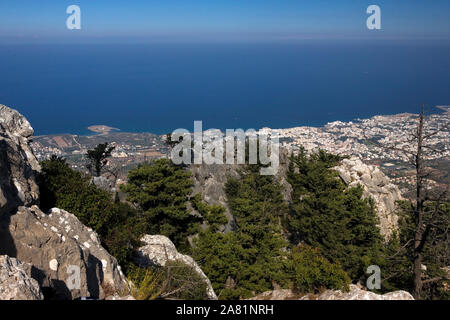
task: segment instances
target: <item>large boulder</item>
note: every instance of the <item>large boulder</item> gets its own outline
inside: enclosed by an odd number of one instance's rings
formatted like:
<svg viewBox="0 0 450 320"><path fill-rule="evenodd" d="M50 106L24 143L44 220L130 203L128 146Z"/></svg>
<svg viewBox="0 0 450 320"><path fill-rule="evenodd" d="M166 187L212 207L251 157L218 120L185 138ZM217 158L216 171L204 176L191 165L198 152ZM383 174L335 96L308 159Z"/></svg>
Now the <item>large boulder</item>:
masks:
<svg viewBox="0 0 450 320"><path fill-rule="evenodd" d="M126 280L115 259L102 247L96 234L80 222L74 215L59 209L52 209L49 214L43 213L36 205L39 201L39 192L35 177L40 170L39 164L29 145L33 130L28 121L16 111L0 104L0 254L6 254L29 264L28 275L37 281L47 298L72 299L85 297L100 298L126 289L127 285Z"/></svg>
<svg viewBox="0 0 450 320"><path fill-rule="evenodd" d="M105 300L120 300L127 301L136 300L133 296L129 295L123 296L121 296L117 294L113 295L112 295L105 298Z"/></svg>
<svg viewBox="0 0 450 320"><path fill-rule="evenodd" d="M27 138L31 137L34 133L34 131L27 119L17 111L8 107L4 105L0 104L0 124L2 125L3 129L7 131L16 136L21 137Z"/></svg>
<svg viewBox="0 0 450 320"><path fill-rule="evenodd" d="M213 289L210 281L192 257L179 253L171 240L164 236L160 235L144 235L141 240L145 245L138 249L138 255L135 262L144 267L155 266L165 266L168 261L179 261L187 265L192 267L195 272L202 278L203 278L207 286L207 297L212 300L217 300L217 297Z"/></svg>
<svg viewBox="0 0 450 320"><path fill-rule="evenodd" d="M26 270L30 270L31 266L23 263L15 258L11 258L5 254L0 257L0 300L43 300L43 295L37 281L28 276Z"/></svg>
<svg viewBox="0 0 450 320"><path fill-rule="evenodd" d="M13 216L0 218L0 252L4 252L32 265L30 274L47 293L47 297L57 299L74 299L85 297L100 299L105 298L104 287L112 288L115 292L121 292L127 287L126 280L116 261L101 245L95 232L83 225L74 215L59 209L52 209L49 214L45 214L36 206L29 207L21 207ZM79 274L78 286L75 278ZM3 238L7 235L9 239Z"/></svg>
<svg viewBox="0 0 450 320"><path fill-rule="evenodd" d="M264 292L248 300L414 300L413 296L409 293L405 291L396 291L381 295L365 290L357 285L350 285L348 292L343 292L339 290L327 290L320 294L309 294L303 295L295 292L289 289L282 289Z"/></svg>
<svg viewBox="0 0 450 320"><path fill-rule="evenodd" d="M28 121L18 112L3 105L0 105L0 215L7 213L14 212L18 206L29 206L38 202L39 196L39 190L35 180L35 175L40 169L39 164L33 153L29 144L29 140L33 134L33 130Z"/></svg>
<svg viewBox="0 0 450 320"><path fill-rule="evenodd" d="M364 290L356 285L350 285L350 289L349 292L343 292L339 290L328 290L318 295L306 295L299 300L414 300L413 296L409 293L405 291L396 291L381 295L368 291Z"/></svg>
<svg viewBox="0 0 450 320"><path fill-rule="evenodd" d="M396 202L403 199L400 191L398 187L390 182L389 178L384 175L377 167L363 163L359 158L353 157L349 159L344 159L340 165L335 168L341 178L350 188L358 185L362 185L364 192L364 197L370 197L374 200L379 221L380 233L388 240L392 234L398 227L398 217L395 212L396 208Z"/></svg>

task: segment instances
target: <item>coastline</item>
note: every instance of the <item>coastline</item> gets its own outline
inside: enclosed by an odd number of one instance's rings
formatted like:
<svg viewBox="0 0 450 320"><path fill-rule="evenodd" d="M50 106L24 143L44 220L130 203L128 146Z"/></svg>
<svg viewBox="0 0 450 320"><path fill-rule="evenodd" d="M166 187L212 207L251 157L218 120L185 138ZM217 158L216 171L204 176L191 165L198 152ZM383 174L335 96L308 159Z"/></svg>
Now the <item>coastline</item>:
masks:
<svg viewBox="0 0 450 320"><path fill-rule="evenodd" d="M153 134L162 136L179 128L175 128L164 130L148 130L136 128L137 129L128 129L126 125L124 129L106 125L90 125L92 126L85 127L81 130L77 132L63 132L65 133L58 132L42 134L35 134L34 137L41 137L61 135L81 136L85 137L117 133ZM329 123L340 122L347 123L354 122L358 122L376 117L392 117L408 115L413 116L419 114L408 112L400 112L402 113L385 114L387 113L379 114L375 114L369 117L362 118L338 119L338 117L331 121L327 121L319 123L315 121L305 121L305 123L300 123L296 126L261 126L257 128L250 126L241 128L245 130L251 128L257 131L269 128L273 130L285 130L302 127L307 128L316 128L318 129L326 127ZM435 114L450 114L450 106L444 106L442 105L433 107L433 112L429 112L430 115ZM227 126L229 127L217 128L222 131L228 129L239 129L240 127ZM208 125L203 130L211 129Z"/></svg>

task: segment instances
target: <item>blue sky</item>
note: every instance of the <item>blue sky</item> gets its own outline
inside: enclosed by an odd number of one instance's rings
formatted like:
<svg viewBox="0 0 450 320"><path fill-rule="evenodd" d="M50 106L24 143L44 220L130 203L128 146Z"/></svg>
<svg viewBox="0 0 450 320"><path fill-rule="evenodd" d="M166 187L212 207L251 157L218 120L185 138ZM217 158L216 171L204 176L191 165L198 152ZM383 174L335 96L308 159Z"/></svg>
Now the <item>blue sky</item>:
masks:
<svg viewBox="0 0 450 320"><path fill-rule="evenodd" d="M347 38L366 38L370 37L387 38L426 39L426 38L450 40L450 1L445 0L253 0L80 0L1 0L0 5L0 40L4 42L11 41L78 40L101 39L124 41L128 39L238 39L255 40L262 39ZM366 8L372 4L380 5L382 12L382 30L373 32L366 29ZM80 5L82 16L82 30L70 31L66 29L66 8L73 4Z"/></svg>

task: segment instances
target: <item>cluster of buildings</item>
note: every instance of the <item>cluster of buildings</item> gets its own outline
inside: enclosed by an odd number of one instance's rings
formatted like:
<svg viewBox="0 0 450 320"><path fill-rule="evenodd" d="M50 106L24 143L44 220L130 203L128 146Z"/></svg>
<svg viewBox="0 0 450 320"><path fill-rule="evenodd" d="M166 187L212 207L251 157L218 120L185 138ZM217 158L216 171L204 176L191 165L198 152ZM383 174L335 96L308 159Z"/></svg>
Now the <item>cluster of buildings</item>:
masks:
<svg viewBox="0 0 450 320"><path fill-rule="evenodd" d="M389 166L391 160L405 162L409 161L408 152L404 150L414 152L415 145L413 135L417 132L418 116L413 114L399 114L386 116L375 116L369 119L358 119L354 121L346 122L337 121L329 123L322 128L310 127L300 127L285 129L274 129L264 128L259 131L267 135L275 132L279 134L281 146L295 152L302 146L308 151L313 151L321 149L341 155L357 156L367 161L374 160L380 160ZM424 155L429 160L440 158L450 157L450 128L448 127L426 139L426 143L429 147ZM425 129L425 135L443 128L450 122L450 112L439 114L433 114L427 118Z"/></svg>

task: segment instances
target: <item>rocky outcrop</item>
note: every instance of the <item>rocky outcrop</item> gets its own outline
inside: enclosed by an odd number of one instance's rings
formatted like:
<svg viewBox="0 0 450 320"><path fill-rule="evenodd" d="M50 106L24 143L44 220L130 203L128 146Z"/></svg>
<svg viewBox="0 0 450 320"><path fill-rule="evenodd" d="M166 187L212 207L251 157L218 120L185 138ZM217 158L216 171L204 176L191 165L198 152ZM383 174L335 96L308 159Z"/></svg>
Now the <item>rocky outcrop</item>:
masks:
<svg viewBox="0 0 450 320"><path fill-rule="evenodd" d="M103 286L105 286L117 292L127 287L126 280L116 261L101 245L97 235L93 231L82 224L74 215L59 209L53 209L47 214L42 212L36 205L39 201L39 192L35 177L41 168L29 145L33 130L27 120L16 111L0 104L0 254L6 254L11 257L17 258L27 266L27 273L41 288L46 298L65 299L73 299L85 297L104 298ZM15 299L22 299L19 294Z"/></svg>
<svg viewBox="0 0 450 320"><path fill-rule="evenodd" d="M241 165L219 165L215 164L211 165L203 164L200 165L192 164L189 168L192 174L193 188L193 195L200 193L202 194L202 198L208 205L219 205L225 208L225 214L228 219L228 224L220 231L228 232L234 228L234 220L227 203L227 198L225 190L225 184L229 178L239 178L239 171L244 167ZM284 149L280 149L280 160L279 169L275 176L276 181L279 182L282 187L282 194L286 201L290 201L292 188L290 184L287 181L287 174L289 161L288 152Z"/></svg>
<svg viewBox="0 0 450 320"><path fill-rule="evenodd" d="M390 182L389 178L384 175L384 173L374 166L364 164L360 159L354 157L350 159L344 159L340 165L335 168L344 182L351 187L361 184L364 189L364 197L372 197L375 203L378 217L381 234L388 240L395 229L396 231L398 224L398 218L395 212L396 206L396 202L403 199L400 191L398 187ZM225 184L229 178L238 178L240 169L243 167L239 165L203 165L191 165L190 168L194 185L193 194L201 193L204 201L209 204L221 205L225 208L229 223L222 231L226 232L233 229L233 217L227 205L227 199L225 191ZM286 201L291 202L291 197L292 187L287 181L287 175L289 164L289 159L288 154L285 149L280 149L280 164L279 169L275 177L276 181L282 186L282 192Z"/></svg>
<svg viewBox="0 0 450 320"><path fill-rule="evenodd" d="M43 300L43 295L37 281L28 276L26 270L30 269L32 265L25 264L14 258L10 258L9 256L4 255L0 257L0 300Z"/></svg>
<svg viewBox="0 0 450 320"><path fill-rule="evenodd" d="M27 120L16 111L0 105L0 253L19 259L22 263L13 258L4 258L0 279L0 294L9 299L19 299L33 297L40 299L43 293L47 298L72 299L87 297L103 299L107 293L110 299L117 298L113 291L120 292L127 288L127 283L116 261L101 245L97 235L93 231L82 224L74 215L59 209L53 209L48 213L43 213L36 205L39 201L39 192L35 177L36 173L41 169L29 145L33 130ZM346 160L336 169L344 181L351 186L361 183L364 187L366 196L372 196L379 210L381 232L388 236L396 226L397 221L393 211L395 207L395 201L401 198L400 193L379 170L363 164L359 159ZM239 177L240 166L236 165L211 166L207 165L192 165L190 169L193 174L194 194L201 192L204 200L209 204L218 204L225 207L229 222L223 231L233 230L233 218L228 209L224 187L229 177ZM191 266L207 284L207 294L210 299L217 299L209 279L191 257L179 253L171 241L163 236L145 236L142 240L145 244L139 251L137 262L143 265L153 265L164 266L169 261L180 261ZM286 200L290 201L291 187L285 178L288 167L287 153L282 151L280 157L280 168L275 178L283 187L283 194ZM274 298L289 297L289 292L284 291L270 296ZM329 297L348 295L348 293L329 292ZM15 288L11 279L19 279ZM362 293L355 296L363 297Z"/></svg>
<svg viewBox="0 0 450 320"><path fill-rule="evenodd" d="M135 262L144 267L155 266L165 266L168 261L180 261L187 265L192 267L195 272L202 278L203 278L207 286L207 295L209 299L216 300L218 299L211 285L210 281L192 257L185 255L179 253L171 240L164 236L160 235L146 235L140 240L146 245L138 249L138 256Z"/></svg>
<svg viewBox="0 0 450 320"><path fill-rule="evenodd" d="M396 291L381 295L368 291L364 290L356 285L350 285L350 292L344 292L337 290L328 290L318 295L306 295L299 300L414 300L413 296L409 293L405 291Z"/></svg>
<svg viewBox="0 0 450 320"><path fill-rule="evenodd" d="M309 294L303 295L296 293L292 290L288 289L282 289L265 292L254 297L248 300L414 300L411 294L405 291L396 291L381 295L363 289L356 285L350 285L349 292L344 292L337 290L327 290L320 294Z"/></svg>
<svg viewBox="0 0 450 320"><path fill-rule="evenodd" d="M127 301L136 300L133 296L129 295L125 296L121 296L117 294L111 296L109 296L104 300L125 300Z"/></svg>
<svg viewBox="0 0 450 320"><path fill-rule="evenodd" d="M106 177L102 176L98 176L100 177L93 177L91 181L91 183L95 185L98 188L108 192L114 192L116 191L114 182Z"/></svg>
<svg viewBox="0 0 450 320"><path fill-rule="evenodd" d="M380 231L387 241L393 232L398 226L398 217L395 213L396 206L396 202L403 199L400 191L398 187L390 182L389 178L375 166L365 164L358 158L354 157L342 161L341 165L335 168L341 178L349 187L353 187L359 184L363 186L365 197L372 197L375 203L379 222Z"/></svg>
<svg viewBox="0 0 450 320"><path fill-rule="evenodd" d="M116 261L101 245L96 233L82 224L74 215L59 209L52 209L49 214L44 214L36 205L30 208L20 207L18 211L7 219L0 219L0 250L5 251L32 265L30 275L37 280L40 286L45 289L49 297L57 299L74 299L83 297L104 298L102 286L107 284L117 291L123 290L126 286L126 280ZM7 245L1 236L5 234L9 234L13 241Z"/></svg>
<svg viewBox="0 0 450 320"><path fill-rule="evenodd" d="M234 225L233 217L229 209L227 202L227 197L225 191L225 185L229 177L230 178L237 178L239 177L237 165L210 165L203 164L199 165L190 165L190 171L192 172L193 188L193 195L201 193L203 201L210 205L219 205L225 208L225 214L228 220L228 224L221 230L227 232L233 229L233 223Z"/></svg>
<svg viewBox="0 0 450 320"><path fill-rule="evenodd" d="M33 130L28 121L18 112L0 104L0 215L12 212L19 206L29 206L38 202L39 194L38 186L35 181L35 173L40 170L39 164L34 155L29 145L29 139L33 134Z"/></svg>

